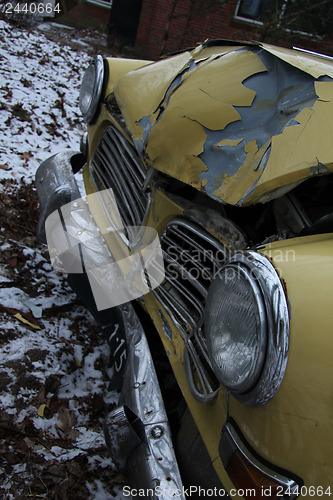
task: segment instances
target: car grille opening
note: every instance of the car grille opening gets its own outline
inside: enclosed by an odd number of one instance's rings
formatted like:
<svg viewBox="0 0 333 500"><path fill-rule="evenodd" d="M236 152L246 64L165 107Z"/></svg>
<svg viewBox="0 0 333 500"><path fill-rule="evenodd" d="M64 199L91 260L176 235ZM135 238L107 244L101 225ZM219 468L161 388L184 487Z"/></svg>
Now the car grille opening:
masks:
<svg viewBox="0 0 333 500"><path fill-rule="evenodd" d="M98 191L112 189L116 200L121 218L125 227L137 226L141 226L147 211L149 200L149 195L142 190L143 185L146 175L146 170L134 147L115 126L110 125L106 129L95 151L89 166L92 179Z"/></svg>
<svg viewBox="0 0 333 500"><path fill-rule="evenodd" d="M181 334L185 342L185 367L191 392L196 399L207 402L215 397L219 388L219 384L213 372L208 355L204 333L203 316L209 285L215 274L221 267L228 257L229 253L225 246L201 228L191 222L180 219L175 219L168 224L162 232L160 238L165 264L165 281L152 292L169 315Z"/></svg>

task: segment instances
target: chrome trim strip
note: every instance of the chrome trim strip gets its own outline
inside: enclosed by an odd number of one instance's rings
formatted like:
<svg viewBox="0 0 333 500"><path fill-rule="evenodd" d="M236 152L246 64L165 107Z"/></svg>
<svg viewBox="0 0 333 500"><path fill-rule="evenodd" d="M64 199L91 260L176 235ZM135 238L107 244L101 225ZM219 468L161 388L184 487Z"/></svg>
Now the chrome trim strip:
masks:
<svg viewBox="0 0 333 500"><path fill-rule="evenodd" d="M113 461L122 470L126 469L133 487L154 489L157 485L164 495L154 495L147 498L165 499L174 498L174 494L170 498L166 492L180 492L177 498L184 499L181 478L173 448L168 420L154 366L144 331L131 303L119 307L123 317L127 348L127 354L123 385L120 395L118 408L110 413L106 419L105 424L106 439Z"/></svg>
<svg viewBox="0 0 333 500"><path fill-rule="evenodd" d="M226 452L221 458L224 467L226 468L234 450L230 449L230 442L228 445L226 441L226 436L229 436L234 446L245 458L251 465L274 481L278 482L283 488L291 491L299 489L299 484L294 480L286 476L271 469L266 465L259 461L247 448L234 427L231 422L226 422L222 429L222 435L220 445L220 455L223 455L223 440L225 440ZM292 500L298 497L296 493L289 496L281 496L281 499Z"/></svg>

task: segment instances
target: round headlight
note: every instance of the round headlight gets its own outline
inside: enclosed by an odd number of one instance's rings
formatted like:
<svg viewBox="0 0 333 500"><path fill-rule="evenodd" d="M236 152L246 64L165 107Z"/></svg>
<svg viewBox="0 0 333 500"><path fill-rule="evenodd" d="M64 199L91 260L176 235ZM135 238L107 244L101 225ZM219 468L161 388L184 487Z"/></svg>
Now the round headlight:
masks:
<svg viewBox="0 0 333 500"><path fill-rule="evenodd" d="M79 103L79 107L85 121L91 123L95 116L101 96L104 77L104 65L102 56L98 55L91 62L84 74L80 90Z"/></svg>
<svg viewBox="0 0 333 500"><path fill-rule="evenodd" d="M248 405L257 406L267 403L275 394L282 381L287 362L289 341L289 319L287 303L282 285L278 275L268 259L255 252L237 253L224 265L210 286L204 320L208 353L215 373L220 382L238 399Z"/></svg>

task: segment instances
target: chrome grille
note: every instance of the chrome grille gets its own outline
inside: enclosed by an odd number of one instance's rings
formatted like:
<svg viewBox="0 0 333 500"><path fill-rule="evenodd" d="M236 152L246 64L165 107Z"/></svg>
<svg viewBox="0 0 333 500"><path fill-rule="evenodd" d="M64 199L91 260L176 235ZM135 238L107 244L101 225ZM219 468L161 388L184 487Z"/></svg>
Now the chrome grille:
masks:
<svg viewBox="0 0 333 500"><path fill-rule="evenodd" d="M192 393L197 399L207 401L215 397L219 384L212 370L207 351L206 343L203 332L203 314L209 285L214 275L223 264L229 255L227 248L208 233L191 222L180 219L175 219L164 228L160 237L165 263L165 280L153 293L168 313L172 320L179 330L185 342L185 366L189 383Z"/></svg>
<svg viewBox="0 0 333 500"><path fill-rule="evenodd" d="M105 131L97 147L90 164L90 173L97 190L112 189L116 199L118 207L124 226L141 226L147 210L149 198L147 194L142 191L142 187L146 176L146 171L144 166L132 144L128 142L121 132L113 126L109 126Z"/></svg>

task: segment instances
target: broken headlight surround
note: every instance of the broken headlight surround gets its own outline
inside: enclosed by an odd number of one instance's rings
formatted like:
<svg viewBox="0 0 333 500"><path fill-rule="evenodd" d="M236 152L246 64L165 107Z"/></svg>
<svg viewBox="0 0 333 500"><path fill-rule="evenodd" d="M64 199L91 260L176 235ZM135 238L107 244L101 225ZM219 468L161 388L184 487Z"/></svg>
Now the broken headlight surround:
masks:
<svg viewBox="0 0 333 500"><path fill-rule="evenodd" d="M248 251L235 254L220 270L211 285L208 294L205 312L205 331L208 351L215 374L221 383L237 399L248 406L260 406L269 402L276 393L282 381L287 364L289 343L289 316L286 298L280 279L275 269L266 257L254 251Z"/></svg>
<svg viewBox="0 0 333 500"><path fill-rule="evenodd" d="M104 75L104 64L102 56L97 55L91 62L84 74L81 85L79 100L79 107L85 121L90 124L93 120L96 114L98 107L103 87Z"/></svg>

